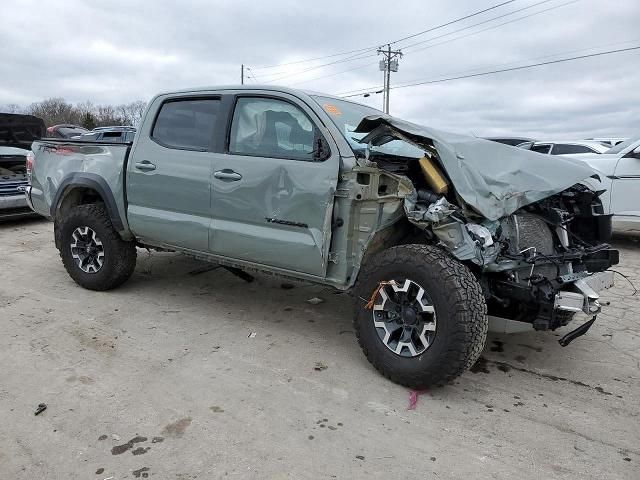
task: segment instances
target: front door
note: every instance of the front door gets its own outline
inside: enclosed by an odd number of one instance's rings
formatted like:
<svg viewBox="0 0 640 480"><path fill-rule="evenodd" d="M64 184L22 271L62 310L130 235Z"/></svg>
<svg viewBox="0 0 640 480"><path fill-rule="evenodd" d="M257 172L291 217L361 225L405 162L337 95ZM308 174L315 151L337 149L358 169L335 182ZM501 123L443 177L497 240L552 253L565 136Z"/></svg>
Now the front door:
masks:
<svg viewBox="0 0 640 480"><path fill-rule="evenodd" d="M326 271L332 208L339 167L339 157L336 147L319 158L317 146L324 141L317 126L318 119L307 106L290 97L276 98L261 96L237 96L224 152L216 155L213 162L212 195L212 228L209 245L213 254L323 277Z"/></svg>
<svg viewBox="0 0 640 480"><path fill-rule="evenodd" d="M614 173L611 194L611 210L616 216L616 221L630 221L637 222L640 218L640 196L639 192L640 180L640 146L625 154L618 162Z"/></svg>
<svg viewBox="0 0 640 480"><path fill-rule="evenodd" d="M211 196L211 177L216 125L219 121L220 99L215 97L181 97L158 101L161 105L155 120L143 123L143 130L139 132L129 161L127 180L128 219L131 229L137 237L152 244L166 244L204 252L208 251L208 238L211 220L210 214Z"/></svg>

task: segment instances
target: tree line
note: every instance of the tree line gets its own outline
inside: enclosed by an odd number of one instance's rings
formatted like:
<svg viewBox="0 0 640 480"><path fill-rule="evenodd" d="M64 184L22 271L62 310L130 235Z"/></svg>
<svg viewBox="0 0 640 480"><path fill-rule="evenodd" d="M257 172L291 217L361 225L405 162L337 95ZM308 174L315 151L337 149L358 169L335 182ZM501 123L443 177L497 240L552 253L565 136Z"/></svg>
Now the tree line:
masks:
<svg viewBox="0 0 640 480"><path fill-rule="evenodd" d="M126 125L138 126L146 107L146 102L139 100L127 104L113 105L96 105L89 101L74 104L67 102L62 98L50 98L42 101L33 103L25 108L14 104L6 105L0 111L8 113L20 113L33 115L43 119L47 127L59 124L70 124L79 125L90 130L94 128L103 126Z"/></svg>

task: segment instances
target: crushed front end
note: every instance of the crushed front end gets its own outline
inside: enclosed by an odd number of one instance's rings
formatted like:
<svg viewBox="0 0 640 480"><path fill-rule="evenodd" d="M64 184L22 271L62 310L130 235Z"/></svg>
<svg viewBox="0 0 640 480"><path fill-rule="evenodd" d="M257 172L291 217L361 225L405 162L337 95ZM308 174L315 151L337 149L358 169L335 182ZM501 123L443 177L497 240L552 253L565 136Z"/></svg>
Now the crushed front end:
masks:
<svg viewBox="0 0 640 480"><path fill-rule="evenodd" d="M367 156L360 164L376 164L379 168L410 180L414 190L404 200L406 217L416 230L411 238L437 244L471 269L483 289L490 318L523 326L528 324L537 330L554 330L568 324L579 311L593 318L601 311L600 292L612 286L614 273L608 269L619 262L618 252L607 243L611 236L611 216L604 214L600 197L604 192L591 189L588 180L595 173L586 166L555 159L557 171L540 172L535 169L554 168L544 156L501 145L485 145L482 140L458 136L438 140L435 131L422 132L418 126L386 117L374 119L368 117L358 128L368 133L360 142L368 144ZM423 150L424 157L410 160L379 152L374 147L399 139ZM586 332L593 321L566 336L565 343Z"/></svg>
<svg viewBox="0 0 640 480"><path fill-rule="evenodd" d="M611 236L611 216L603 214L599 193L582 184L576 184L563 192L526 206L509 215L494 221L487 220L450 202L445 195L439 196L426 186L417 189L412 197L405 199L407 218L432 240L437 242L453 256L468 265L475 274L483 288L490 316L531 324L535 330L554 330L567 324L578 311L593 316L600 312L599 291L613 286L613 273L607 269L619 262L618 252L606 242Z"/></svg>

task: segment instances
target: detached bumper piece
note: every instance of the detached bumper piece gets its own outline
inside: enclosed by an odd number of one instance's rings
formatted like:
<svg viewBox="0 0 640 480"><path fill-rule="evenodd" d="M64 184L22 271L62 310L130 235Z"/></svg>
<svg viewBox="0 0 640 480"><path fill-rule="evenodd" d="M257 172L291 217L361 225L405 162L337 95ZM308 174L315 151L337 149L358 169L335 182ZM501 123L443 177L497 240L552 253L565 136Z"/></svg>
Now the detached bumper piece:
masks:
<svg viewBox="0 0 640 480"><path fill-rule="evenodd" d="M614 285L614 272L607 271L590 274L581 272L564 275L553 280L549 280L543 277L539 280L531 279L531 286L507 281L499 281L494 284L496 291L500 296L509 298L513 301L519 302L524 311L528 311L534 318L532 325L535 330L554 330L560 327L567 325L572 318L573 313L582 312L591 316L597 315L601 309L600 297L599 292Z"/></svg>
<svg viewBox="0 0 640 480"><path fill-rule="evenodd" d="M562 337L558 342L561 346L565 347L571 343L572 341L588 332L591 327L595 321L597 316L595 314L593 318L569 333Z"/></svg>
<svg viewBox="0 0 640 480"><path fill-rule="evenodd" d="M573 291L562 291L556 294L553 307L557 310L572 312L577 312L581 311L589 315L594 315L600 312L601 306L599 299L599 292L605 289L611 288L614 284L614 272L610 271L604 271L574 280L570 286Z"/></svg>

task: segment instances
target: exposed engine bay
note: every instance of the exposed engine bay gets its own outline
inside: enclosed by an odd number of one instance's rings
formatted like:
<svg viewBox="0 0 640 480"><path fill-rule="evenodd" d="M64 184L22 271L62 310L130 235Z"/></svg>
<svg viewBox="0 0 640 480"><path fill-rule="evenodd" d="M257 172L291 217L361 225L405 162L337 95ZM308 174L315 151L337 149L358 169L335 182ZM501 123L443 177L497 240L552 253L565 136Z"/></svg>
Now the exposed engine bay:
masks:
<svg viewBox="0 0 640 480"><path fill-rule="evenodd" d="M0 176L22 176L26 175L26 157L23 155L4 155L0 151Z"/></svg>
<svg viewBox="0 0 640 480"><path fill-rule="evenodd" d="M605 215L599 197L604 191L594 191L585 183L579 182L550 196L528 203L497 219L490 219L462 197L445 169L439 152L432 142L410 137L385 125L374 129L361 140L369 145L363 164L376 164L379 169L408 178L414 190L403 199L406 218L428 241L439 245L472 270L482 287L490 316L531 324L535 330L554 330L568 324L578 311L593 317L601 311L598 292L613 285L613 272L606 270L619 262L618 252L607 243L611 236L611 215ZM424 156L418 159L377 152L371 145L381 145L396 138L423 149Z"/></svg>

